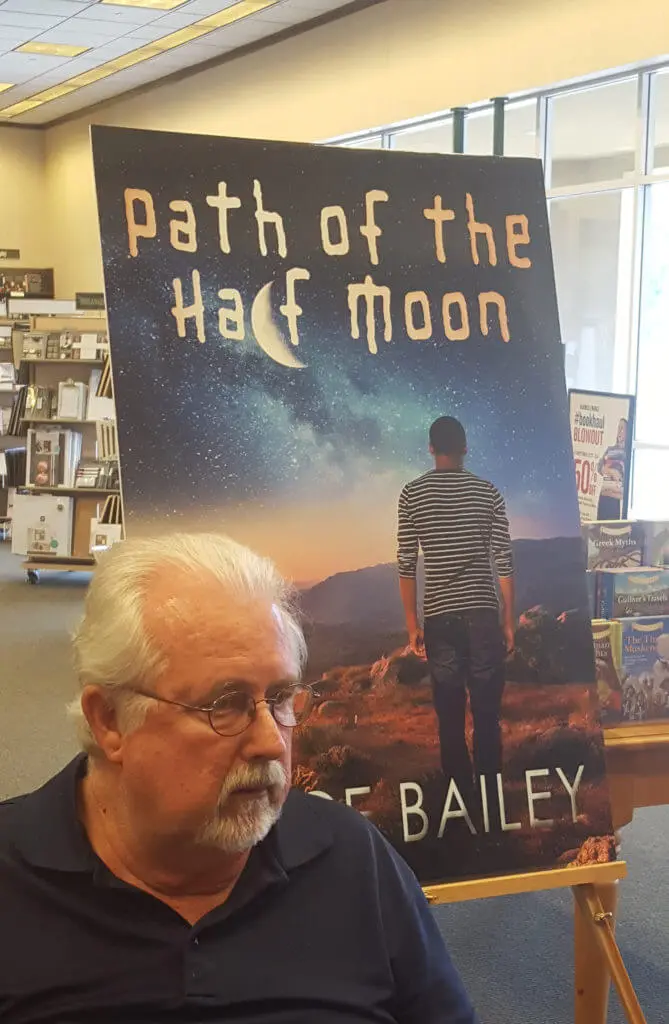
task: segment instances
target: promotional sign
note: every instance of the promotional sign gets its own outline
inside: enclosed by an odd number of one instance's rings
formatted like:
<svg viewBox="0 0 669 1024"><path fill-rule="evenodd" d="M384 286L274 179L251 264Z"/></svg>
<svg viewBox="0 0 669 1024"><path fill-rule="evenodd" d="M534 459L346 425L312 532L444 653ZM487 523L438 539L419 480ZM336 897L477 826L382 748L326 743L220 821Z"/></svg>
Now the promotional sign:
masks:
<svg viewBox="0 0 669 1024"><path fill-rule="evenodd" d="M634 396L618 395L596 392L571 390L569 394L569 411L579 508L582 521L626 519L628 510L631 462L634 428Z"/></svg>
<svg viewBox="0 0 669 1024"><path fill-rule="evenodd" d="M54 275L53 269L42 269L10 268L0 270L0 299L15 298L42 298L53 299L55 294Z"/></svg>
<svg viewBox="0 0 669 1024"><path fill-rule="evenodd" d="M127 532L130 536L172 530L220 530L274 559L299 590L309 648L306 677L318 694L316 709L294 736L294 782L319 798L346 801L377 824L425 882L614 858L564 377L541 167L539 161L418 155L94 127L93 144L117 410ZM471 562L497 558L508 594L512 560L516 595L515 645L505 662L496 610L490 611L455 689L456 714L437 721L443 694L419 648L411 650L400 597L397 561L398 505L406 484L434 468L428 449L428 428L440 416L454 417L467 433L467 469L486 482L459 477L494 507L494 536L482 533L454 576L465 587ZM443 769L452 753L445 730L469 767L469 788ZM500 670L489 687L480 684L483 649ZM471 773L498 758L499 770Z"/></svg>

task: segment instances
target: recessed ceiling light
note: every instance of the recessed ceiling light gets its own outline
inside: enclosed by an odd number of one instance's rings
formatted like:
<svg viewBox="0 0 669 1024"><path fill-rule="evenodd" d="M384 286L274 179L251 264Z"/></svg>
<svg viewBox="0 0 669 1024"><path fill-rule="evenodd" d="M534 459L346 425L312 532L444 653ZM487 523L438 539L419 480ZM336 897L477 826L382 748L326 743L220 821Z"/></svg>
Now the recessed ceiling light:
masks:
<svg viewBox="0 0 669 1024"><path fill-rule="evenodd" d="M14 83L0 83L0 93L5 91L14 87Z"/></svg>
<svg viewBox="0 0 669 1024"><path fill-rule="evenodd" d="M89 47L66 44L59 44L44 42L33 41L24 44L16 48L16 52L20 52L43 55L49 55L65 57L75 57L88 51Z"/></svg>
<svg viewBox="0 0 669 1024"><path fill-rule="evenodd" d="M212 29L226 26L249 15L274 5L278 0L239 0L234 5L212 15L206 17L195 24L207 26Z"/></svg>
<svg viewBox="0 0 669 1024"><path fill-rule="evenodd" d="M118 6L124 6L137 7L161 10L171 10L183 4L186 0L101 0L102 3Z"/></svg>

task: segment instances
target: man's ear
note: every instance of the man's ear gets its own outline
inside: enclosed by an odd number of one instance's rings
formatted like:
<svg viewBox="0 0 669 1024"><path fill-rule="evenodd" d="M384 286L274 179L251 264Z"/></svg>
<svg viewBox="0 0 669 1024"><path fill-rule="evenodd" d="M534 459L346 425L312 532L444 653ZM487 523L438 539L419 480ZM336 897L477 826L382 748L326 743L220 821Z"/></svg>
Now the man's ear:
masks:
<svg viewBox="0 0 669 1024"><path fill-rule="evenodd" d="M81 701L82 710L98 746L109 760L117 763L122 760L123 737L119 727L117 710L114 705L111 695L102 688L97 686L87 686L82 690Z"/></svg>
<svg viewBox="0 0 669 1024"><path fill-rule="evenodd" d="M429 446L429 453L433 456L435 455L435 451L433 446L431 443Z"/></svg>

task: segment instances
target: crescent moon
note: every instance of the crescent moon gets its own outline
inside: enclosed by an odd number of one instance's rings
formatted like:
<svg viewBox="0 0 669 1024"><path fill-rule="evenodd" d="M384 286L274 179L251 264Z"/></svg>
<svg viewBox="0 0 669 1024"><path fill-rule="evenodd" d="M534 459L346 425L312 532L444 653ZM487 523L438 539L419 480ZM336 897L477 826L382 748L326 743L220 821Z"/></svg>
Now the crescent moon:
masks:
<svg viewBox="0 0 669 1024"><path fill-rule="evenodd" d="M293 352L273 318L271 302L271 292L274 282L270 281L261 288L253 302L251 314L252 327L256 342L259 346L269 357L282 366L293 369L302 369L307 365L300 361Z"/></svg>

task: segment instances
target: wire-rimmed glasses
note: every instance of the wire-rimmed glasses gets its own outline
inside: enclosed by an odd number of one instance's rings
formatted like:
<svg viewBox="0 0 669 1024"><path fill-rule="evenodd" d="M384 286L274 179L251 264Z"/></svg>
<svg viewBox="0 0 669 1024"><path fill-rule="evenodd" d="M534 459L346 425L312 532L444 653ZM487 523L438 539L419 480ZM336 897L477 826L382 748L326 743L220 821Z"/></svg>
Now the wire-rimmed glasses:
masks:
<svg viewBox="0 0 669 1024"><path fill-rule="evenodd" d="M270 696L257 700L245 690L231 690L224 693L209 705L197 706L168 699L151 692L133 688L133 693L188 710L207 714L211 727L218 735L229 737L241 734L250 726L256 716L258 705L265 703L277 723L286 728L293 728L305 722L313 707L315 695L312 686L302 683L297 683L282 688Z"/></svg>

